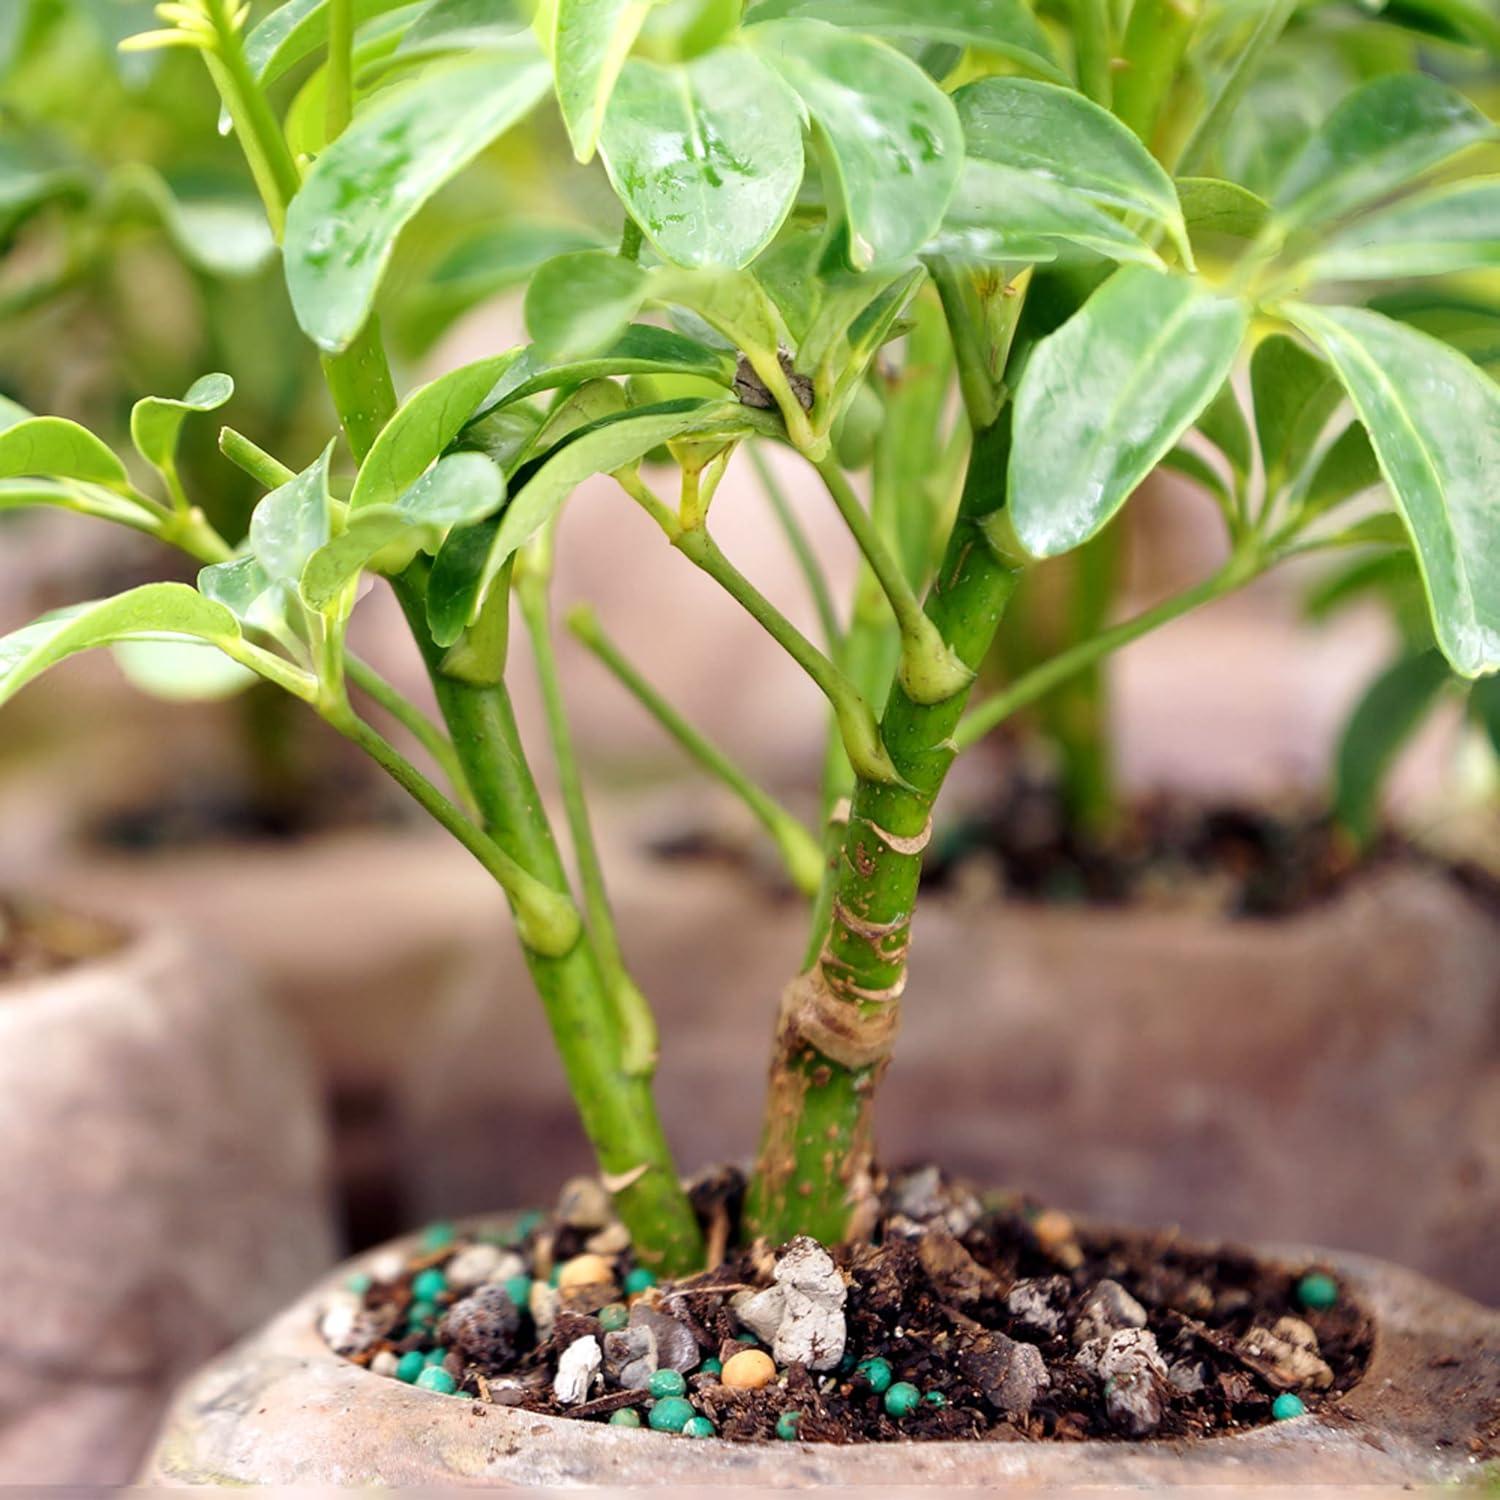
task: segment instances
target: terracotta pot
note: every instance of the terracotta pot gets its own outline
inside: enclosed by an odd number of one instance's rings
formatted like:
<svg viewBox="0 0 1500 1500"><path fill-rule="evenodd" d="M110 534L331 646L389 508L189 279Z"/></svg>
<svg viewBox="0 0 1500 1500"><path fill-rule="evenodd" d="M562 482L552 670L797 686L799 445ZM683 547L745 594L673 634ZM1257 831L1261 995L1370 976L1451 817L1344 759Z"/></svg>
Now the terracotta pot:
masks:
<svg viewBox="0 0 1500 1500"><path fill-rule="evenodd" d="M259 1322L334 1253L325 1186L326 1140L306 1057L286 1027L231 963L206 956L174 932L153 926L125 939L115 951L57 973L0 989L0 1283L0 1349L0 1483L123 1482L138 1463L157 1413L181 1373Z"/></svg>
<svg viewBox="0 0 1500 1500"><path fill-rule="evenodd" d="M1409 1272L1363 1257L1284 1249L1286 1257L1328 1263L1377 1319L1372 1367L1336 1410L1198 1444L970 1442L741 1445L560 1419L434 1394L368 1372L330 1353L316 1329L323 1300L372 1257L352 1260L261 1331L199 1373L180 1390L140 1480L147 1484L295 1484L425 1486L521 1485L556 1486L967 1484L1133 1485L1441 1482L1474 1473L1474 1451L1467 1445L1500 1401L1500 1316Z"/></svg>
<svg viewBox="0 0 1500 1500"><path fill-rule="evenodd" d="M1489 1301L1500 1293L1500 925L1442 874L1413 867L1361 880L1329 903L1280 922L1231 921L1203 912L1089 911L931 898L919 909L901 1041L882 1091L877 1123L881 1155L890 1165L937 1159L971 1179L1000 1182L1091 1215L1176 1224L1202 1236L1315 1241L1398 1259ZM802 908L757 893L740 873L707 863L656 865L628 856L613 859L613 887L630 963L661 1016L661 1107L682 1168L749 1155L757 1138L770 1033L779 989L798 964L804 937ZM403 1136L417 1208L424 1217L481 1210L486 1201L546 1201L556 1177L591 1165L517 952L499 943L432 1024L405 1086Z"/></svg>

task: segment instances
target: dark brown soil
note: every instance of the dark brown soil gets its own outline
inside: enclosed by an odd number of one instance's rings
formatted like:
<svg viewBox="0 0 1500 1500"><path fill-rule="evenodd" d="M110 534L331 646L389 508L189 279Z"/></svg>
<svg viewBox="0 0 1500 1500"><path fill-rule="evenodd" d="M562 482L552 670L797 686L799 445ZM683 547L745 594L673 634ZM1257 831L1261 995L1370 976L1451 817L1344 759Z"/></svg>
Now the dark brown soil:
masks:
<svg viewBox="0 0 1500 1500"><path fill-rule="evenodd" d="M18 982L65 970L70 966L111 952L122 944L125 933L109 924L56 907L48 903L0 894L0 984Z"/></svg>
<svg viewBox="0 0 1500 1500"><path fill-rule="evenodd" d="M1388 829L1367 847L1359 848L1322 808L1292 798L1279 805L1206 805L1180 796L1155 793L1124 806L1120 826L1105 837L1088 837L1071 824L1055 786L1017 777L989 811L941 829L932 844L924 882L934 889L988 873L1008 899L1041 903L1197 907L1240 918L1273 918L1295 914L1335 897L1355 881L1400 863L1439 867L1492 908L1500 912L1500 878L1475 866L1445 864Z"/></svg>
<svg viewBox="0 0 1500 1500"><path fill-rule="evenodd" d="M1152 1236L1078 1230L1065 1215L1020 1198L980 1198L929 1170L900 1179L890 1191L874 1244L835 1249L847 1338L843 1355L821 1371L778 1359L775 1382L756 1390L733 1390L700 1364L761 1345L739 1320L735 1295L772 1286L778 1253L762 1243L732 1253L710 1272L628 1297L619 1289L633 1263L628 1249L610 1257L614 1284L546 1292L548 1272L582 1252L595 1229L582 1230L543 1215L417 1254L394 1280L356 1288L362 1298L352 1358L390 1373L392 1355L429 1351L457 1383L457 1395L599 1422L628 1406L647 1421L655 1400L648 1390L622 1388L603 1332L629 1301L633 1319L669 1317L691 1334L685 1396L722 1438L753 1442L787 1436L785 1413L798 1413L795 1437L830 1443L901 1439L1056 1440L1207 1437L1271 1422L1275 1398L1292 1392L1310 1409L1337 1401L1364 1373L1374 1341L1372 1322L1341 1288L1332 1306L1309 1306L1303 1277L1326 1268L1265 1263L1235 1248L1193 1246L1168 1233ZM539 1278L526 1300L554 1319L545 1336L498 1280L475 1302L468 1292L443 1291L431 1321L411 1325L412 1275L448 1265L467 1246L486 1240L524 1261L524 1276ZM598 1338L607 1360L582 1404L563 1405L553 1388L560 1356L577 1340ZM922 1396L913 1411L892 1415L864 1363L878 1357ZM733 1178L729 1190L699 1195L710 1229L735 1210ZM1309 1355L1288 1354L1287 1339Z"/></svg>

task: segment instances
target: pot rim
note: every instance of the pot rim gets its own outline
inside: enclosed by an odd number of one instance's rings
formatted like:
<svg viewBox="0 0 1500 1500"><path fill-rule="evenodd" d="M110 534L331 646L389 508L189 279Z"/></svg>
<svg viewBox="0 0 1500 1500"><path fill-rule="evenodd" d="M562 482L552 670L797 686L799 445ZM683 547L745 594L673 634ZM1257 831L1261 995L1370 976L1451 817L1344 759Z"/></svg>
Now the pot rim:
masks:
<svg viewBox="0 0 1500 1500"><path fill-rule="evenodd" d="M740 1444L712 1438L684 1444L676 1436L501 1407L429 1392L368 1371L328 1349L317 1327L324 1302L381 1253L416 1248L420 1233L411 1233L352 1257L332 1271L256 1336L188 1382L173 1405L178 1427L191 1427L210 1407L236 1354L277 1356L278 1369L269 1379L301 1394L300 1404L345 1413L352 1401L372 1401L399 1426L428 1434L449 1465L440 1482L590 1483L771 1482L769 1471L784 1471L792 1483L869 1483L898 1461L912 1483L1019 1478L1079 1483L1200 1483L1239 1470L1238 1480L1307 1478L1308 1464L1318 1459L1342 1478L1442 1481L1478 1472L1478 1462L1457 1444L1447 1453L1432 1421L1439 1408L1449 1424L1477 1428L1488 1402L1500 1397L1500 1315L1411 1271L1362 1255L1299 1245L1255 1244L1243 1247L1265 1260L1332 1267L1371 1313L1376 1325L1375 1345L1364 1377L1334 1403L1301 1417L1202 1439L1047 1441L877 1441L844 1446L804 1443ZM195 1432L177 1433L170 1415L164 1439L144 1478L153 1483L178 1483L186 1473L210 1473L193 1460ZM492 1227L515 1215L493 1214L459 1219L458 1228ZM253 1429L258 1397L252 1390L233 1416ZM1426 1412L1411 1398L1421 1371L1432 1391ZM387 1472L379 1482L439 1482L424 1468L414 1478ZM252 1475L237 1470L220 1477L288 1482L286 1474ZM538 1471L538 1447L553 1453L551 1478ZM1209 1249L1209 1242L1183 1237L1178 1244ZM1113 1231L1116 1226L1081 1220L1091 1230ZM625 1470L642 1457L646 1462L635 1478ZM237 1445L253 1460L258 1442ZM245 1390L243 1373L235 1381L236 1399Z"/></svg>

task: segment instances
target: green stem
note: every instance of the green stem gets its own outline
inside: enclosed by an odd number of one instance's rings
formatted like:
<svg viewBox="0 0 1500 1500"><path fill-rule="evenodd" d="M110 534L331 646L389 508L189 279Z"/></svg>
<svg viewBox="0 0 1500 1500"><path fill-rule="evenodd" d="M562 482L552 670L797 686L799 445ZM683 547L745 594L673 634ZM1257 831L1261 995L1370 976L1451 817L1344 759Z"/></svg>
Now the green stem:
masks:
<svg viewBox="0 0 1500 1500"><path fill-rule="evenodd" d="M787 539L813 600L826 646L833 652L842 636L826 575L778 479L758 446L752 443L748 448L750 460L763 490Z"/></svg>
<svg viewBox="0 0 1500 1500"><path fill-rule="evenodd" d="M975 706L960 722L952 739L961 752L1020 710L1039 700L1075 674L1086 669L1117 650L1194 609L1237 588L1263 570L1264 563L1234 559L1213 577L1087 640L1078 643L1025 674L1018 681Z"/></svg>
<svg viewBox="0 0 1500 1500"><path fill-rule="evenodd" d="M348 348L336 354L322 354L321 360L324 376L350 445L358 461L362 462L397 406L393 380L383 348L376 318L373 314Z"/></svg>
<svg viewBox="0 0 1500 1500"><path fill-rule="evenodd" d="M1137 0L1130 13L1121 48L1123 66L1114 84L1114 113L1150 148L1158 121L1200 17L1203 0Z"/></svg>
<svg viewBox="0 0 1500 1500"><path fill-rule="evenodd" d="M1178 176L1195 176L1202 170L1264 61L1297 10L1300 0L1266 0L1266 6L1248 40L1241 46L1227 75L1219 85L1212 104L1198 122L1188 140L1176 169Z"/></svg>
<svg viewBox="0 0 1500 1500"><path fill-rule="evenodd" d="M690 1205L677 1179L648 1081L625 1072L616 1011L603 982L591 941L583 941L562 957L553 957L526 950L525 957L548 1018L572 1095L621 1219L631 1231L637 1254L655 1269L678 1275L702 1265L702 1238ZM562 862L528 764L505 686L470 684L443 674L443 652L427 635L423 570L419 564L393 584L426 661L442 710L490 837L537 878L557 892L567 888Z"/></svg>
<svg viewBox="0 0 1500 1500"><path fill-rule="evenodd" d="M1072 31L1078 80L1081 90L1092 100L1107 109L1111 106L1113 83L1111 67L1113 56L1113 29L1109 8L1109 0L1072 0L1073 24Z"/></svg>
<svg viewBox="0 0 1500 1500"><path fill-rule="evenodd" d="M829 934L814 965L789 987L783 1002L759 1159L747 1202L747 1235L764 1234L773 1244L801 1231L832 1242L861 1229L873 1196L873 1094L894 1043L923 848L930 837L932 805L956 752L951 739L963 710L967 689L933 705L915 702L898 682L893 685L880 732L902 780L895 784L858 780L841 852ZM985 526L1003 505L1010 432L1007 418L976 435L960 510L927 602L927 612L958 659L974 670L985 655L1020 575L1019 563L996 554Z"/></svg>
<svg viewBox="0 0 1500 1500"><path fill-rule="evenodd" d="M605 983L615 1001L620 1030L623 1069L628 1075L649 1077L654 1070L659 1048L657 1027L648 1002L627 969L607 891L603 869L592 827L553 648L548 591L549 564L528 550L514 586L531 643L557 773L579 873L590 936Z"/></svg>
<svg viewBox="0 0 1500 1500"><path fill-rule="evenodd" d="M261 448L250 439L229 426L223 426L220 431L218 444L222 455L269 492L287 483L296 477L295 471Z"/></svg>
<svg viewBox="0 0 1500 1500"><path fill-rule="evenodd" d="M899 562L877 530L872 519L834 460L825 458L816 467L893 612L901 638L900 676L903 687L918 702L931 704L945 700L968 686L974 674L957 661L924 611Z"/></svg>
<svg viewBox="0 0 1500 1500"><path fill-rule="evenodd" d="M796 817L778 803L741 768L674 709L623 656L606 635L591 608L578 605L567 616L568 628L700 766L737 796L770 834L795 885L806 894L814 897L821 883L826 858L816 839Z"/></svg>
<svg viewBox="0 0 1500 1500"><path fill-rule="evenodd" d="M425 714L370 665L345 649L344 664L350 681L411 734L442 772L457 796L467 802L472 801L462 766L447 735Z"/></svg>
<svg viewBox="0 0 1500 1500"><path fill-rule="evenodd" d="M516 913L518 933L528 952L547 959L561 959L578 948L582 929L578 915L567 896L533 876L476 825L374 729L351 712L337 710L324 715L333 726L361 748L477 859L511 900Z"/></svg>
<svg viewBox="0 0 1500 1500"><path fill-rule="evenodd" d="M328 60L327 64L325 132L328 143L334 141L348 125L352 117L353 95L352 81L354 29L353 0L328 0Z"/></svg>
<svg viewBox="0 0 1500 1500"><path fill-rule="evenodd" d="M265 209L275 240L281 242L287 207L301 186L300 173L263 89L250 70L239 30L233 25L226 0L213 0L209 10L215 26L215 50L203 54L213 81L231 121Z"/></svg>

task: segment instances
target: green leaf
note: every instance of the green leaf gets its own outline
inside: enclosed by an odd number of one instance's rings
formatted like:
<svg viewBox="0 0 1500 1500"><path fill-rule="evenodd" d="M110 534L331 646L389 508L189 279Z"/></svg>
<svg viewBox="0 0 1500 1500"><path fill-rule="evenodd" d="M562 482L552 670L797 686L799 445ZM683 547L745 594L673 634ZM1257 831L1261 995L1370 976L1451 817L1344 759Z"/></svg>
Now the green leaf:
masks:
<svg viewBox="0 0 1500 1500"><path fill-rule="evenodd" d="M729 438L746 430L737 403L685 400L611 414L566 436L534 466L528 464L513 486L510 502L498 520L454 531L441 549L434 564L428 602L428 622L438 645L450 646L481 609L487 590L511 556L552 519L570 493L587 478L635 464L651 451L676 438L713 433Z"/></svg>
<svg viewBox="0 0 1500 1500"><path fill-rule="evenodd" d="M331 529L331 509L328 482L328 470L333 446L331 442L317 460L300 474L261 499L252 514L249 531L250 550L270 581L295 584L310 555L329 540Z"/></svg>
<svg viewBox="0 0 1500 1500"><path fill-rule="evenodd" d="M533 446L543 422L542 414L531 403L518 403L497 408L484 416L476 418L465 427L460 440L464 450L481 452L495 463L508 478Z"/></svg>
<svg viewBox="0 0 1500 1500"><path fill-rule="evenodd" d="M631 47L644 22L653 0L555 0L555 16L551 50L557 98L577 161L588 162L594 154L604 124L606 108Z"/></svg>
<svg viewBox="0 0 1500 1500"><path fill-rule="evenodd" d="M1175 184L1188 235L1195 242L1217 236L1251 241L1261 232L1270 216L1270 206L1263 198L1236 183L1212 178L1179 178Z"/></svg>
<svg viewBox="0 0 1500 1500"><path fill-rule="evenodd" d="M943 228L925 247L926 253L993 262L1047 261L1057 257L1060 250L1070 246L1119 262L1161 268L1160 258L1142 239L1082 195L1043 176L983 160L966 161L958 187Z"/></svg>
<svg viewBox="0 0 1500 1500"><path fill-rule="evenodd" d="M63 418L48 416L29 416L0 430L0 478L31 476L91 481L113 487L128 488L128 477L122 462L102 441L80 425Z"/></svg>
<svg viewBox="0 0 1500 1500"><path fill-rule="evenodd" d="M1330 446L1318 462L1303 499L1303 515L1310 519L1381 483L1384 476L1363 423L1356 421L1351 423Z"/></svg>
<svg viewBox="0 0 1500 1500"><path fill-rule="evenodd" d="M430 57L449 52L465 52L506 46L529 27L528 19L516 0L434 0L406 30L396 49L396 58Z"/></svg>
<svg viewBox="0 0 1500 1500"><path fill-rule="evenodd" d="M1299 473L1341 399L1341 391L1330 367L1296 340L1279 333L1268 336L1256 347L1251 362L1251 382L1256 428L1269 494L1277 493L1286 479Z"/></svg>
<svg viewBox="0 0 1500 1500"><path fill-rule="evenodd" d="M1371 298L1367 305L1374 310L1415 327L1451 345L1493 375L1500 366L1500 303L1493 296L1478 294L1441 282L1410 285Z"/></svg>
<svg viewBox="0 0 1500 1500"><path fill-rule="evenodd" d="M288 620L287 612L291 599L287 584L273 581L253 556L245 555L201 569L196 580L198 589L203 596L224 606L243 626L270 634L295 655L303 649L303 642Z"/></svg>
<svg viewBox="0 0 1500 1500"><path fill-rule="evenodd" d="M978 48L1006 58L1028 70L1059 83L1067 83L1067 75L1059 68L1045 31L1021 0L846 0L756 0L745 17L747 25L779 19L812 19L876 35Z"/></svg>
<svg viewBox="0 0 1500 1500"><path fill-rule="evenodd" d="M1283 229L1301 229L1338 218L1409 183L1413 178L1464 148L1495 137L1494 126L1457 91L1423 74L1403 73L1383 77L1364 85L1337 107L1287 170L1273 200L1274 214Z"/></svg>
<svg viewBox="0 0 1500 1500"><path fill-rule="evenodd" d="M1196 427L1225 457L1242 481L1249 473L1252 460L1250 431L1232 382L1227 379L1197 419Z"/></svg>
<svg viewBox="0 0 1500 1500"><path fill-rule="evenodd" d="M1500 268L1500 177L1488 177L1452 183L1410 198L1364 218L1334 234L1298 268L1310 280L1379 280L1427 276Z"/></svg>
<svg viewBox="0 0 1500 1500"><path fill-rule="evenodd" d="M263 19L245 38L245 56L255 77L263 85L273 82L302 60L324 46L328 36L328 0L289 0ZM406 4L409 0L352 0L353 21L356 25Z"/></svg>
<svg viewBox="0 0 1500 1500"><path fill-rule="evenodd" d="M0 705L7 701L46 669L79 652L133 638L191 637L215 644L238 641L241 632L235 618L225 607L205 598L187 584L155 582L106 600L77 606L52 614L0 639Z"/></svg>
<svg viewBox="0 0 1500 1500"><path fill-rule="evenodd" d="M677 374L701 377L728 388L733 383L736 361L732 354L712 348L676 332L647 325L631 325L610 348L589 359L554 362L534 348L528 348L506 368L482 400L476 420L508 404L541 392L610 376Z"/></svg>
<svg viewBox="0 0 1500 1500"><path fill-rule="evenodd" d="M1410 592L1416 595L1423 613L1423 624L1431 641L1419 571L1410 549L1403 547L1399 551L1383 550L1365 552L1341 569L1319 579L1309 591L1302 604L1307 620L1322 624L1348 606L1374 596L1393 610Z"/></svg>
<svg viewBox="0 0 1500 1500"><path fill-rule="evenodd" d="M599 148L615 191L662 257L679 265L739 268L749 263L771 242L794 202L803 174L802 130L798 101L780 78L746 47L719 48L686 64L667 67L636 59L625 64L607 111Z"/></svg>
<svg viewBox="0 0 1500 1500"><path fill-rule="evenodd" d="M86 202L89 194L89 181L83 173L71 168L57 168L39 165L7 152L0 154L0 243L8 238L30 217L48 205L59 202L78 204Z"/></svg>
<svg viewBox="0 0 1500 1500"><path fill-rule="evenodd" d="M350 498L351 513L372 506L395 505L456 438L504 371L518 359L519 351L513 350L463 366L439 377L411 393L381 431L361 465Z"/></svg>
<svg viewBox="0 0 1500 1500"><path fill-rule="evenodd" d="M1494 502L1494 479L1500 471L1500 387L1467 360L1436 339L1364 309L1298 305L1287 310L1293 321L1319 345L1333 364L1368 433L1390 489L1411 534L1426 585L1438 643L1455 670L1468 677L1500 669L1500 510Z"/></svg>
<svg viewBox="0 0 1500 1500"><path fill-rule="evenodd" d="M1171 449L1160 461L1160 467L1176 473L1208 491L1226 507L1233 503L1227 484L1217 470L1199 454L1191 449L1179 446Z"/></svg>
<svg viewBox="0 0 1500 1500"><path fill-rule="evenodd" d="M636 263L604 250L583 250L557 256L538 269L527 288L524 307L526 326L542 355L556 361L571 361L594 355L617 340L638 313L650 290L649 274Z"/></svg>
<svg viewBox="0 0 1500 1500"><path fill-rule="evenodd" d="M176 451L182 425L189 414L216 411L230 400L234 391L234 381L225 373L211 373L196 379L182 398L146 397L137 402L132 410L130 422L131 437L137 451L145 461L162 473L175 473Z"/></svg>
<svg viewBox="0 0 1500 1500"><path fill-rule="evenodd" d="M1195 420L1226 380L1247 326L1248 312L1243 303L1215 295L1188 277L1129 267L1119 270L1066 324L1038 344L1024 370L1016 398L1009 486L1011 518L1022 545L1036 557L1052 556L1077 546L1098 532Z"/></svg>
<svg viewBox="0 0 1500 1500"><path fill-rule="evenodd" d="M1451 676L1441 652L1434 650L1398 659L1371 682L1347 722L1336 753L1334 809L1338 821L1363 843L1376 832L1380 791L1398 753L1419 727Z"/></svg>
<svg viewBox="0 0 1500 1500"><path fill-rule="evenodd" d="M1485 732L1496 755L1500 757L1500 677L1491 677L1477 680L1470 689L1469 707L1472 716Z"/></svg>
<svg viewBox="0 0 1500 1500"><path fill-rule="evenodd" d="M1379 10L1380 20L1459 44L1485 48L1493 55L1500 55L1500 20L1496 16L1492 0L1390 0Z"/></svg>
<svg viewBox="0 0 1500 1500"><path fill-rule="evenodd" d="M171 184L153 167L137 161L115 169L110 184L121 205L137 205L159 223L178 252L189 265L215 278L230 279L252 276L266 267L275 256L276 245L261 202L227 183L194 184L192 188Z"/></svg>
<svg viewBox="0 0 1500 1500"><path fill-rule="evenodd" d="M489 143L532 108L546 90L546 64L528 55L483 54L463 62L437 67L379 97L317 160L288 210L284 250L288 286L300 326L323 350L336 352L348 346L365 324L399 232L431 196Z"/></svg>
<svg viewBox="0 0 1500 1500"><path fill-rule="evenodd" d="M986 78L964 86L953 97L964 132L969 156L1034 173L1053 180L1095 202L1148 218L1169 230L1190 269L1192 256L1178 196L1169 175L1133 133L1110 113L1071 89L1017 78Z"/></svg>
<svg viewBox="0 0 1500 1500"><path fill-rule="evenodd" d="M957 182L964 155L962 129L951 101L916 64L884 44L817 21L788 20L756 25L744 34L800 96L818 127L847 220L849 257L856 270L899 261L912 254L936 232Z"/></svg>
<svg viewBox="0 0 1500 1500"><path fill-rule="evenodd" d="M404 549L406 563L418 550L436 551L452 526L472 523L495 513L505 501L505 481L499 468L485 455L471 451L444 456L393 505L378 505L350 513L347 528L311 554L301 573L300 594L309 607L322 612L335 602L346 584L388 547Z"/></svg>
<svg viewBox="0 0 1500 1500"><path fill-rule="evenodd" d="M131 685L150 696L169 702L218 702L238 694L257 680L257 674L204 642L188 640L123 640L111 648L117 664Z"/></svg>

